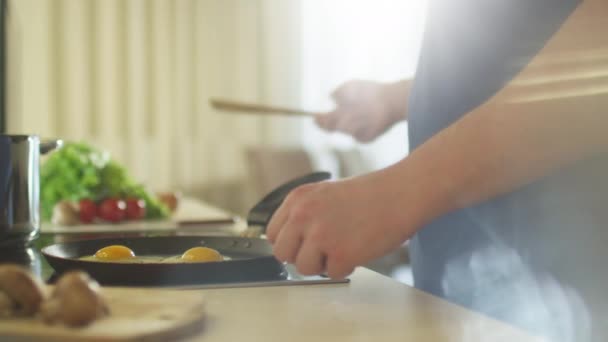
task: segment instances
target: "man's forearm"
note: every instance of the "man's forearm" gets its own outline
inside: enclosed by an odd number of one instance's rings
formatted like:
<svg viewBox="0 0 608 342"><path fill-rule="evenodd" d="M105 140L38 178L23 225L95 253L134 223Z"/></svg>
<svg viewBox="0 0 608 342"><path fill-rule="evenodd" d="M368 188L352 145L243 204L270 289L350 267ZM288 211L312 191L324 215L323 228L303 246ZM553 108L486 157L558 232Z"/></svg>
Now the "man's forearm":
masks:
<svg viewBox="0 0 608 342"><path fill-rule="evenodd" d="M391 112L395 122L403 121L407 119L407 99L409 95L412 82L410 78L384 85L385 89L385 100Z"/></svg>
<svg viewBox="0 0 608 342"><path fill-rule="evenodd" d="M403 184L402 200L419 208L415 216L403 219L416 221L414 225L421 225L435 217L454 209L465 207L513 190L570 163L602 153L608 153L608 98L605 94L581 98L571 98L532 104L508 104L497 106L485 106L470 114L438 134L413 152L406 159L386 170L394 180Z"/></svg>

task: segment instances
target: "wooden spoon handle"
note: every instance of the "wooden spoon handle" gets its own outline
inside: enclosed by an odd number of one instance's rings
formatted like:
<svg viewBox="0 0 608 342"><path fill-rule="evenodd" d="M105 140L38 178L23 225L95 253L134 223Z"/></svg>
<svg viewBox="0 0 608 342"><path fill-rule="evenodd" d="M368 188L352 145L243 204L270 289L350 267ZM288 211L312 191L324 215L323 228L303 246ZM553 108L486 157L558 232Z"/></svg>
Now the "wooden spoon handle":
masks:
<svg viewBox="0 0 608 342"><path fill-rule="evenodd" d="M267 105L246 103L228 100L218 99L211 98L210 101L211 106L216 109L229 112L239 112L253 114L278 115L297 116L317 116L319 113L303 110L291 108L280 107Z"/></svg>

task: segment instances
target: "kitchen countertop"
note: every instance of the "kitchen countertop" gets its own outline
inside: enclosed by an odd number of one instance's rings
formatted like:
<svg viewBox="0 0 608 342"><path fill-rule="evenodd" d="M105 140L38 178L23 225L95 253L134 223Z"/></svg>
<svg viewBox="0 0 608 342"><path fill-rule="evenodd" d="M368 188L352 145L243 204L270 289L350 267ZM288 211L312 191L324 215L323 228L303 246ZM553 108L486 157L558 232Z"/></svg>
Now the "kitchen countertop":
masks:
<svg viewBox="0 0 608 342"><path fill-rule="evenodd" d="M430 341L516 341L521 342L541 340L505 324L475 313L395 281L365 268L359 268L351 277L351 283L347 284L199 290L207 300L207 322L201 335L186 341L216 342L231 341L287 341L292 342L307 341Z"/></svg>
<svg viewBox="0 0 608 342"><path fill-rule="evenodd" d="M358 268L350 278L352 282L345 284L308 285L240 288L199 289L183 290L200 292L205 298L207 316L204 328L200 335L186 340L203 342L254 341L287 341L291 342L310 341L410 341L424 342L455 341L514 341L523 342L540 340L506 324L483 316L398 282L365 268ZM29 266L34 272L46 280L53 271L39 254L37 246L18 253L2 253L0 262L16 262ZM45 245L53 242L49 236L44 236L35 245Z"/></svg>
<svg viewBox="0 0 608 342"><path fill-rule="evenodd" d="M200 292L206 300L207 317L204 328L200 335L186 340L206 342L251 341L287 341L292 342L307 341L415 341L419 342L432 341L541 341L507 324L483 316L398 282L365 268L358 268L350 278L352 282L345 284L305 285L291 286L240 288L199 289L187 290ZM12 251L4 250L0 254L0 262L16 262L27 266L44 279L48 279L53 271L39 253L39 249L49 244L75 239L100 237L96 235L70 234L69 238L60 234L43 234L34 244L32 248ZM209 230L209 226L203 226L198 230L194 227L187 227L186 234L202 233ZM185 233L179 230L168 235L180 235ZM148 234L142 233L135 236L144 236Z"/></svg>

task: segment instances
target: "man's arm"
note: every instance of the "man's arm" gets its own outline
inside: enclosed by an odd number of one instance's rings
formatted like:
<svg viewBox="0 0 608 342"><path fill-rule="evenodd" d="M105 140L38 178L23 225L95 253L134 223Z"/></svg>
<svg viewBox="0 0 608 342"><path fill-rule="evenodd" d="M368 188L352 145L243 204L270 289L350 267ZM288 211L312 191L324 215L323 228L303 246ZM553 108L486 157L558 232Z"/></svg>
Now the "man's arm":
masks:
<svg viewBox="0 0 608 342"><path fill-rule="evenodd" d="M403 196L410 199L406 203L414 203L421 211L408 211L406 221L414 219L412 225L418 227L432 219L451 210L469 206L515 189L561 167L599 153L608 153L608 98L605 94L571 98L565 98L531 104L485 105L438 134L416 150L407 158L387 170L383 182L401 182L408 190Z"/></svg>
<svg viewBox="0 0 608 342"><path fill-rule="evenodd" d="M395 120L396 122L400 121L407 120L407 104L408 106L407 100L409 96L412 83L413 79L404 79L393 83L389 83L386 87L386 98L387 104L390 109L394 114Z"/></svg>

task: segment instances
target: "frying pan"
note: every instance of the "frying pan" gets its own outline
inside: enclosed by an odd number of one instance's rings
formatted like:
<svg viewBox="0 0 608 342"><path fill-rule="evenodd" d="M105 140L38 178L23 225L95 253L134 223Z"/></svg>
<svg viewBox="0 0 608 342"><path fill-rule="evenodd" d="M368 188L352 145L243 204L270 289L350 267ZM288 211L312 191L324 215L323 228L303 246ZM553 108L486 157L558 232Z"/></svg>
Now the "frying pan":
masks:
<svg viewBox="0 0 608 342"><path fill-rule="evenodd" d="M109 285L177 285L217 283L284 279L286 275L283 265L272 256L272 248L266 240L258 239L223 237L178 236L170 237L117 238L88 240L52 245L42 249L42 253L49 263L59 274L72 269L86 270L91 276L102 284ZM203 245L217 250L223 255L229 257L228 261L197 263L140 263L96 262L77 259L81 257L94 255L97 250L110 245L124 245L130 247L138 256L151 255L180 255L190 248Z"/></svg>
<svg viewBox="0 0 608 342"><path fill-rule="evenodd" d="M230 237L176 236L174 237L148 237L99 239L78 241L51 245L42 249L42 254L57 274L76 269L84 270L103 285L143 286L186 285L265 281L286 279L288 275L282 263L276 260L272 254L272 247L266 239ZM90 256L100 249L111 245L124 245L131 248L137 256L153 255L158 256L181 255L188 249L198 246L211 247L230 259L224 261L200 263L139 263L97 262L78 259L84 256ZM330 174L326 172L317 172L293 180L278 187L266 196L250 210L247 220L249 224L260 226L264 229L275 211L292 189L302 184L321 181L329 178Z"/></svg>

